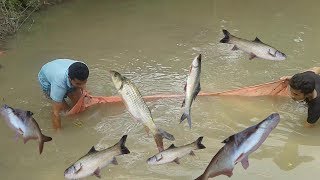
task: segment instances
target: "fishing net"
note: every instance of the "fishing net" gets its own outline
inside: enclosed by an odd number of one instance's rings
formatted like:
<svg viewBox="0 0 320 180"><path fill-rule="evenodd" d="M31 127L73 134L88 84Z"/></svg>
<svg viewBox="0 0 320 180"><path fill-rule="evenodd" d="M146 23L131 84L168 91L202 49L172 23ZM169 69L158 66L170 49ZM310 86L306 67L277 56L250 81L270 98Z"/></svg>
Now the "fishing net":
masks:
<svg viewBox="0 0 320 180"><path fill-rule="evenodd" d="M253 86L249 86L237 89L224 91L220 92L200 92L197 96L288 96L288 81L279 80L279 81L270 82ZM87 108L96 104L107 103L117 103L122 102L122 98L119 96L94 96L90 95L87 91L84 91L81 97L71 110L68 113L68 115L76 114L81 112L87 109ZM159 95L144 96L143 98L147 101L155 100L159 99L168 98L182 98L186 95L180 94L157 94Z"/></svg>

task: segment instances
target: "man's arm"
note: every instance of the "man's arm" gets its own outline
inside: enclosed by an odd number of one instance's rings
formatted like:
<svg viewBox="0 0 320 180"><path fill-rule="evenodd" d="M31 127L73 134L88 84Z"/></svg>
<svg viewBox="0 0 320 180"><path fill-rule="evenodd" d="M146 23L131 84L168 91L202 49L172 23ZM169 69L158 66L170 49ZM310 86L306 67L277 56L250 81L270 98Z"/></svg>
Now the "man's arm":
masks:
<svg viewBox="0 0 320 180"><path fill-rule="evenodd" d="M305 121L304 127L309 128L315 127L314 126L314 124L310 124L309 122Z"/></svg>
<svg viewBox="0 0 320 180"><path fill-rule="evenodd" d="M308 128L313 127L318 120L319 120L320 116L319 101L317 104L309 105L308 110L308 116L306 121L305 122L304 126Z"/></svg>
<svg viewBox="0 0 320 180"><path fill-rule="evenodd" d="M305 71L311 71L315 73L316 74L320 74L320 67L315 67L311 68ZM289 80L293 77L291 76L284 76L279 79L281 80Z"/></svg>
<svg viewBox="0 0 320 180"><path fill-rule="evenodd" d="M315 73L316 74L320 74L320 67L314 67L310 69L307 71L311 71Z"/></svg>
<svg viewBox="0 0 320 180"><path fill-rule="evenodd" d="M53 113L52 124L54 129L57 130L61 129L61 121L60 114L61 112L66 110L68 109L68 105L64 101L60 103L58 102L53 102Z"/></svg>

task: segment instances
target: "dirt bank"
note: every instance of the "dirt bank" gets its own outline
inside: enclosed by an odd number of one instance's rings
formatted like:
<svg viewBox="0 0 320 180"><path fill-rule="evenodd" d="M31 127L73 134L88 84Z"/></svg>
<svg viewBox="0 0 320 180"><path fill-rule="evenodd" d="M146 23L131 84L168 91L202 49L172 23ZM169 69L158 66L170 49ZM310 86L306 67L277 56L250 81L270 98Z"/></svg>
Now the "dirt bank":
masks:
<svg viewBox="0 0 320 180"><path fill-rule="evenodd" d="M9 36L15 34L21 27L23 24L28 23L28 20L30 20L30 16L38 11L47 7L63 2L65 0L4 0L0 2L0 56L3 51L5 50L3 50L5 39Z"/></svg>

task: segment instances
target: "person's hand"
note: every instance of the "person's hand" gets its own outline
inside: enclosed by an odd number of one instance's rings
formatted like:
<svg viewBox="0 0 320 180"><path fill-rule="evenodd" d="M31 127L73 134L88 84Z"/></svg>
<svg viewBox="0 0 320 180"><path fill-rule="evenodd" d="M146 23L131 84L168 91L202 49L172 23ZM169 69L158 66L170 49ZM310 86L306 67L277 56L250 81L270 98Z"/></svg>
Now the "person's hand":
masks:
<svg viewBox="0 0 320 180"><path fill-rule="evenodd" d="M280 78L280 80L287 81L291 79L293 77L291 76L284 76Z"/></svg>
<svg viewBox="0 0 320 180"><path fill-rule="evenodd" d="M306 121L304 125L305 128L310 128L314 127L314 124L311 124Z"/></svg>

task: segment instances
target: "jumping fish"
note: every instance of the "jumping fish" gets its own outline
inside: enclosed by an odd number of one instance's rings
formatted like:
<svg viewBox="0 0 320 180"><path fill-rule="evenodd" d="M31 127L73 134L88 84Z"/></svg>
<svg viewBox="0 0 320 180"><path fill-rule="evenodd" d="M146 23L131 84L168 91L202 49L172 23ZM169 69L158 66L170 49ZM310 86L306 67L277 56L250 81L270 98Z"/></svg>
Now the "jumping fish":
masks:
<svg viewBox="0 0 320 180"><path fill-rule="evenodd" d="M272 130L276 127L280 120L280 117L278 113L273 113L265 119L256 125L250 127L240 132L229 137L221 143L226 143L225 144L212 159L203 174L195 180L206 180L213 177L221 175L225 175L229 177L233 176L233 170L235 165L240 161L244 169L247 169L249 166L248 156L253 152L258 149L261 145L266 139Z"/></svg>
<svg viewBox="0 0 320 180"><path fill-rule="evenodd" d="M225 37L219 41L222 43L234 44L232 50L237 50L239 49L245 52L250 54L249 60L250 59L251 60L256 57L262 58L262 59L278 61L284 60L286 59L286 55L278 50L264 43L257 37L256 36L255 40L251 41L245 39L239 38L230 34L227 30L223 30Z"/></svg>

